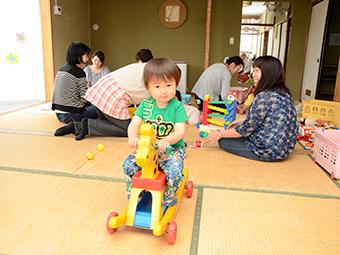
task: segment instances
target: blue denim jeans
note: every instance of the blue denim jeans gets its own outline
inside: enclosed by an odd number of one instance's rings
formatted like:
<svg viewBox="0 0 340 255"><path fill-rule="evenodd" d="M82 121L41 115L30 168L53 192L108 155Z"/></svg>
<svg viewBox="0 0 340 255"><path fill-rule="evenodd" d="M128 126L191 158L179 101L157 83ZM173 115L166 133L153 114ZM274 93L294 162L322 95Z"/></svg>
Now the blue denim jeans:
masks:
<svg viewBox="0 0 340 255"><path fill-rule="evenodd" d="M67 124L73 121L75 122L79 122L84 118L94 119L98 118L95 108L93 105L89 105L91 106L87 106L83 112L79 113L56 113L56 115L59 121L63 123Z"/></svg>
<svg viewBox="0 0 340 255"><path fill-rule="evenodd" d="M255 160L264 161L266 160L262 158L254 153L246 147L246 138L242 137L240 138L222 138L218 141L219 147L223 150L231 153L236 155Z"/></svg>

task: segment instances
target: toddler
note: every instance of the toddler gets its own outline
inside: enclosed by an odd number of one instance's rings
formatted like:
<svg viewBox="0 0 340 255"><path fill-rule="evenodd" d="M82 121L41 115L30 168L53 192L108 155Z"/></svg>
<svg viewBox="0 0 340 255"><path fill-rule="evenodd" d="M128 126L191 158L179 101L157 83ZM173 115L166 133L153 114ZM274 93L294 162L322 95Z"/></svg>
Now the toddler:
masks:
<svg viewBox="0 0 340 255"><path fill-rule="evenodd" d="M165 175L167 180L164 197L164 206L171 206L177 203L176 193L179 186L184 177L182 173L184 165L185 147L183 137L184 137L186 121L188 120L183 104L176 99L176 89L180 79L180 71L176 64L171 60L164 58L156 58L149 61L145 66L143 76L144 83L151 96L150 98L143 100L136 111L134 116L128 128L128 143L131 148L136 149L138 145L138 133L142 122L151 124L154 128L158 140L159 160L159 165ZM123 162L127 195L129 199L131 189L131 177L141 168L136 164L135 151Z"/></svg>

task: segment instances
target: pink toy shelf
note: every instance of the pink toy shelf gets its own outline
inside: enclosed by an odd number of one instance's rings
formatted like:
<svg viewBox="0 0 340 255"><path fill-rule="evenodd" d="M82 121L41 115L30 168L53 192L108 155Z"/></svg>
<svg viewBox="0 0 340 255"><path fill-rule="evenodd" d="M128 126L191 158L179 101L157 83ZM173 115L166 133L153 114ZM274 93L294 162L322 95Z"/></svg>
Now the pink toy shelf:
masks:
<svg viewBox="0 0 340 255"><path fill-rule="evenodd" d="M333 179L340 179L340 130L325 130L323 131L317 130L315 134L314 149L313 154L314 152L314 161L318 163L326 170L330 173Z"/></svg>

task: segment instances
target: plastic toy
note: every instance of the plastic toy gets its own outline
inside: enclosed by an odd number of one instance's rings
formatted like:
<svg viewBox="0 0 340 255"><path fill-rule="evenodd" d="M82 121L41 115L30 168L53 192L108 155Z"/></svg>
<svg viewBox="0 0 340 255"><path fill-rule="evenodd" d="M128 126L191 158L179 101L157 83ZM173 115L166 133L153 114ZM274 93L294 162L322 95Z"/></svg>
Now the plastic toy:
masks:
<svg viewBox="0 0 340 255"><path fill-rule="evenodd" d="M202 121L202 125L208 125L209 123L220 126L224 127L226 129L236 118L236 114L237 102L234 96L228 96L228 100L226 101L212 101L210 100L210 96L206 95L208 96L205 96L203 102ZM210 104L225 105L226 109L212 105ZM221 113L211 113L212 109L213 110ZM222 120L214 119L215 118L223 118L223 122Z"/></svg>
<svg viewBox="0 0 340 255"><path fill-rule="evenodd" d="M307 141L313 141L314 139L316 128L314 127L308 127L301 125L299 127L297 139L299 142L300 140Z"/></svg>
<svg viewBox="0 0 340 255"><path fill-rule="evenodd" d="M165 175L158 166L158 152L156 148L156 140L153 127L148 124L142 124L140 131L140 138L136 155L136 163L142 168L132 178L132 188L128 207L120 214L115 212L111 212L107 219L107 229L109 233L113 233L117 231L118 227L125 225L140 228L152 230L154 236L160 236L167 231L167 239L169 244L174 244L176 240L177 228L177 224L173 220L182 197L185 187L186 189L186 196L190 198L193 192L193 182L188 180L188 168L183 169L184 178L177 191L177 203L173 206L167 207L163 206L163 197L166 180Z"/></svg>
<svg viewBox="0 0 340 255"><path fill-rule="evenodd" d="M200 131L199 136L202 138L206 138L208 136L208 132L206 131Z"/></svg>
<svg viewBox="0 0 340 255"><path fill-rule="evenodd" d="M201 148L203 146L203 142L199 140L197 140L189 147L194 148Z"/></svg>
<svg viewBox="0 0 340 255"><path fill-rule="evenodd" d="M128 107L128 110L131 118L133 118L134 114L137 109L137 107L135 106L130 106L132 107Z"/></svg>
<svg viewBox="0 0 340 255"><path fill-rule="evenodd" d="M93 153L89 152L86 153L86 157L89 161L90 160L94 159L94 157Z"/></svg>
<svg viewBox="0 0 340 255"><path fill-rule="evenodd" d="M105 146L102 144L98 144L97 147L96 147L99 152L101 152L105 150Z"/></svg>
<svg viewBox="0 0 340 255"><path fill-rule="evenodd" d="M314 157L314 161L323 167L330 174L332 179L340 179L340 130L322 130L318 129L315 134L315 146L313 152Z"/></svg>

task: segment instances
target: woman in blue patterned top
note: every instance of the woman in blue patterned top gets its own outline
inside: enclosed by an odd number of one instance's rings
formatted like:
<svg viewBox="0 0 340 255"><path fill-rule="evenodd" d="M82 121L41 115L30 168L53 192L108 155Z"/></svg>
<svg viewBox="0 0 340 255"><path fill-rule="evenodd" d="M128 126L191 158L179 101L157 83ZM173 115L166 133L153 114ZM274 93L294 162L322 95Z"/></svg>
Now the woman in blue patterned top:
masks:
<svg viewBox="0 0 340 255"><path fill-rule="evenodd" d="M220 148L228 152L251 159L263 161L278 161L286 159L293 150L296 142L297 130L296 117L296 113L293 100L290 95L289 89L285 86L282 64L277 58L270 56L263 56L256 59L253 65L253 81L259 83L254 93L255 98L248 112L244 121L233 124L227 130L211 132L204 142L209 144L218 141Z"/></svg>

